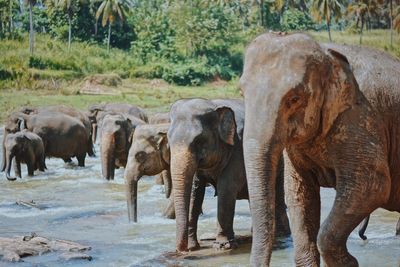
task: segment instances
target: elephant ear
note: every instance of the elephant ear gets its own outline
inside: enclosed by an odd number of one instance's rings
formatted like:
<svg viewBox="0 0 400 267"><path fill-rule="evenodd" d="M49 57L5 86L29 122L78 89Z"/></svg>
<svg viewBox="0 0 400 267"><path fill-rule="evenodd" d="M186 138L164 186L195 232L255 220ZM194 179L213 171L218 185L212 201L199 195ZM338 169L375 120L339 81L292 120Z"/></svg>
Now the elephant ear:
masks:
<svg viewBox="0 0 400 267"><path fill-rule="evenodd" d="M227 107L218 107L215 111L217 112L219 120L218 127L218 131L220 139L224 141L226 143L233 146L235 143L236 124L234 114L231 108Z"/></svg>
<svg viewBox="0 0 400 267"><path fill-rule="evenodd" d="M328 133L338 116L352 106L355 100L356 92L358 89L358 85L353 74L348 60L344 55L332 49L327 49L327 55L329 56L331 65L331 71L329 80L326 84L325 93L322 116L322 122L323 135L329 134Z"/></svg>
<svg viewBox="0 0 400 267"><path fill-rule="evenodd" d="M156 144L157 150L161 151L161 153L163 160L169 164L170 160L169 146L168 142L167 133L165 132L159 132L157 135L157 146Z"/></svg>

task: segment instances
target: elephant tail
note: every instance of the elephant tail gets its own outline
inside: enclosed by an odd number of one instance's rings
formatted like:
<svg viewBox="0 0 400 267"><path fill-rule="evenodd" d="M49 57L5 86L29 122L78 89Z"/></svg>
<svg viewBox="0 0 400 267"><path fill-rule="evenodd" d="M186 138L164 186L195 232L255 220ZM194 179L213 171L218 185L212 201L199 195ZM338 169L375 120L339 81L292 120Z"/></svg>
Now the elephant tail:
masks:
<svg viewBox="0 0 400 267"><path fill-rule="evenodd" d="M368 238L365 235L365 231L366 231L369 221L370 216L369 216L365 218L362 222L359 228L359 232L358 230L359 235L362 240L366 240Z"/></svg>
<svg viewBox="0 0 400 267"><path fill-rule="evenodd" d="M93 157L97 156L95 154L95 152L93 142L92 135L90 135L88 141L88 150L87 152L88 156Z"/></svg>

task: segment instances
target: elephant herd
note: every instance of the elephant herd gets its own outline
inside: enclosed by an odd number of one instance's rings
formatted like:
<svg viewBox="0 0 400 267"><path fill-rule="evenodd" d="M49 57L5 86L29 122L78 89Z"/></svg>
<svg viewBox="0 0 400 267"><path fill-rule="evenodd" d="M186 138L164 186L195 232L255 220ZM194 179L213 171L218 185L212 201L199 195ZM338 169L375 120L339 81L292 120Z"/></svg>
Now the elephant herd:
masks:
<svg viewBox="0 0 400 267"><path fill-rule="evenodd" d="M382 52L354 46L321 44L304 34L267 33L257 37L246 49L243 72L238 85L245 100L229 99L181 99L172 104L168 113L147 114L143 109L132 105L116 103L93 105L83 112L64 106L24 108L9 115L5 125L2 168L8 180L14 180L10 173L12 162L16 176L21 177L21 163L26 163L29 176L37 169L45 171L45 157L58 157L69 163L76 156L79 166L84 166L86 155L95 156L93 145L99 135L102 176L112 181L116 168L125 168L124 176L129 220L137 222L138 181L144 176L159 175L170 203L165 214L176 219L176 251L183 252L199 249L197 229L206 187L214 186L217 198L217 229L215 247L219 249L232 249L236 247L233 225L236 199L248 199L252 218L252 232L253 238L250 261L253 266L269 266L275 236L293 237L296 266L320 266L320 255L326 266L358 266L358 261L347 251L346 242L353 229L363 221L359 236L364 237L370 213L379 208L400 212L400 61ZM337 191L332 209L321 226L320 220L321 206L320 187L331 187ZM400 235L400 219L396 231Z"/></svg>

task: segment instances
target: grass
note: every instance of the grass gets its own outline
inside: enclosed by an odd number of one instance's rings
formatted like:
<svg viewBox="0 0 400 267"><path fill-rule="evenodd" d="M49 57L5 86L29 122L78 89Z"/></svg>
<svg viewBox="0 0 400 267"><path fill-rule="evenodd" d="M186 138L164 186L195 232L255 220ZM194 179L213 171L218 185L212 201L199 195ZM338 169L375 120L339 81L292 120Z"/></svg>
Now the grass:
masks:
<svg viewBox="0 0 400 267"><path fill-rule="evenodd" d="M29 54L27 35L20 40L0 40L0 123L3 122L9 112L25 105L39 106L61 104L65 104L85 110L89 104L104 102L124 102L134 104L155 111L167 110L170 104L179 98L202 97L209 98L240 97L236 84L237 79L230 82L213 83L194 87L169 85L163 81L137 78L130 78L132 73L138 74L138 65L130 53L113 48L109 54L105 48L94 44L73 42L71 52L67 52L67 45L46 35L36 35L35 55L32 59ZM363 38L363 45L383 50L388 52L395 56L400 57L400 37L399 33L394 33L393 49L389 44L390 34L388 30L375 30L366 32ZM359 45L359 35L351 32L332 32L333 42ZM87 95L83 89L87 80L98 83L101 90L102 95ZM308 32L316 39L323 42L328 42L328 32Z"/></svg>
<svg viewBox="0 0 400 267"><path fill-rule="evenodd" d="M391 54L396 57L400 58L400 34L394 31L393 38L393 47L390 46L390 30L372 30L370 31L365 31L363 37L362 45L381 50L385 51ZM332 32L332 38L333 42L341 44L346 44L359 45L360 35L353 32L345 31L343 32ZM319 41L325 42L329 42L328 32L309 32L309 34Z"/></svg>
<svg viewBox="0 0 400 267"><path fill-rule="evenodd" d="M69 105L81 109L86 109L90 104L106 102L122 102L137 105L147 109L152 112L161 111L167 111L171 103L181 98L201 97L208 98L236 98L240 97L237 87L235 82L225 83L222 85L209 84L204 86L193 87L177 86L170 85L163 83L154 85L151 81L136 79L125 79L122 84L118 89L119 93L114 95L95 95L67 94L71 91L66 92L61 90L57 91L41 90L31 91L33 90L2 90L0 94L0 124L4 121L8 113L23 106L44 106L60 104Z"/></svg>

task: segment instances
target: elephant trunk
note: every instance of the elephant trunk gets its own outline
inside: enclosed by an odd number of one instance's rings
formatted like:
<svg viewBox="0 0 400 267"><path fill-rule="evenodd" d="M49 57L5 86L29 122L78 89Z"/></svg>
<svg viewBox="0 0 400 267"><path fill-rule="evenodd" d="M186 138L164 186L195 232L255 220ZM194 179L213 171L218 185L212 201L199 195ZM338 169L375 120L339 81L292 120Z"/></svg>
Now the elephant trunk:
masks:
<svg viewBox="0 0 400 267"><path fill-rule="evenodd" d="M171 194L172 188L172 181L171 174L169 170L164 170L162 173L162 177L164 185L165 192L166 196L166 198L169 198Z"/></svg>
<svg viewBox="0 0 400 267"><path fill-rule="evenodd" d="M137 222L137 193L138 181L135 179L127 181L126 192L127 199L128 215L129 221Z"/></svg>
<svg viewBox="0 0 400 267"><path fill-rule="evenodd" d="M11 168L13 157L14 159L14 154L8 151L6 154L6 161L5 159L6 165L6 178L11 181L17 180L16 179L15 177L11 177L10 172L11 172Z"/></svg>
<svg viewBox="0 0 400 267"><path fill-rule="evenodd" d="M128 216L129 222L133 221L133 222L137 223L137 192L138 182L141 176L136 164L132 162L136 161L129 159L124 174L124 178L126 186L126 196L127 200Z"/></svg>
<svg viewBox="0 0 400 267"><path fill-rule="evenodd" d="M2 145L2 159L1 172L5 171L6 167L6 162L5 158L6 156L6 152L5 143L7 135L5 131L4 132L4 133Z"/></svg>
<svg viewBox="0 0 400 267"><path fill-rule="evenodd" d="M176 146L171 146L171 172L174 195L174 200L176 219L176 247L177 251L188 251L188 233L189 211L191 192L193 177L196 170L197 164L193 155L185 145L178 145Z"/></svg>
<svg viewBox="0 0 400 267"><path fill-rule="evenodd" d="M113 134L108 134L106 135L102 135L101 140L101 146L102 168L102 173L104 178L108 180L113 180L114 178L115 164L115 139Z"/></svg>
<svg viewBox="0 0 400 267"><path fill-rule="evenodd" d="M274 129L270 122L262 127L267 130L260 130L258 124L249 123L245 126L244 135L244 153L246 173L249 193L250 208L252 217L253 237L251 256L251 266L269 266L275 234L276 184L279 161L283 149L275 139L274 132L270 129Z"/></svg>
<svg viewBox="0 0 400 267"><path fill-rule="evenodd" d="M359 228L359 229L358 233L360 237L362 240L366 240L367 238L367 236L365 236L365 232L367 228L369 222L370 216L369 216L365 218L362 222Z"/></svg>

